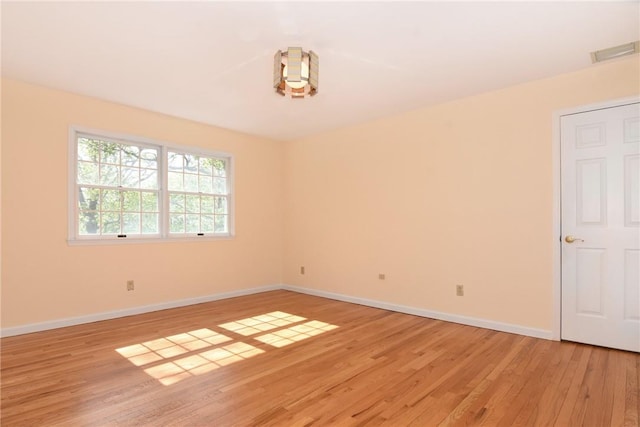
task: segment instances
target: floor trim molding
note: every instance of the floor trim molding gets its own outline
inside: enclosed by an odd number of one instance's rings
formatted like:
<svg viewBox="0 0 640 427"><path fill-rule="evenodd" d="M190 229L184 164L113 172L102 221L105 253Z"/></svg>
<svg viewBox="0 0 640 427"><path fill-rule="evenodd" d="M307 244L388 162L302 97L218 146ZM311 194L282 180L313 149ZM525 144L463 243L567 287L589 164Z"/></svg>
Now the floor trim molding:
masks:
<svg viewBox="0 0 640 427"><path fill-rule="evenodd" d="M0 337L6 337L25 334L70 326L123 317L191 305L253 294L282 289L282 285L271 285L259 287L225 292L216 294L172 301L117 310L76 317L67 318L0 329Z"/></svg>
<svg viewBox="0 0 640 427"><path fill-rule="evenodd" d="M278 284L226 292L210 295L124 309L56 320L0 329L0 337L8 337L76 325L140 314L219 300L277 290L284 290L336 300L418 316L504 332L544 339L553 339L552 331L533 328L512 324L430 310L341 294L314 289L282 284Z"/></svg>
<svg viewBox="0 0 640 427"><path fill-rule="evenodd" d="M553 336L552 331L533 328L518 325L471 317L435 311L374 300L319 290L287 285L283 285L281 289L352 303L428 318L440 320L493 330L538 338L552 340Z"/></svg>

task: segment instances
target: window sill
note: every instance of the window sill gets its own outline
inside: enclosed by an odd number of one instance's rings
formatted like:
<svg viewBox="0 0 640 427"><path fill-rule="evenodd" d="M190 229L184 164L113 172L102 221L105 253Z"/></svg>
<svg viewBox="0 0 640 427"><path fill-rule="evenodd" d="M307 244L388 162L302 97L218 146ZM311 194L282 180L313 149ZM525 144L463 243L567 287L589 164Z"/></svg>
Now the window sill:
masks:
<svg viewBox="0 0 640 427"><path fill-rule="evenodd" d="M123 238L87 239L68 239L67 242L68 246L92 246L111 245L134 244L148 244L176 242L188 243L206 241L218 241L231 240L235 237L229 233L228 235L210 236L182 237L160 238Z"/></svg>

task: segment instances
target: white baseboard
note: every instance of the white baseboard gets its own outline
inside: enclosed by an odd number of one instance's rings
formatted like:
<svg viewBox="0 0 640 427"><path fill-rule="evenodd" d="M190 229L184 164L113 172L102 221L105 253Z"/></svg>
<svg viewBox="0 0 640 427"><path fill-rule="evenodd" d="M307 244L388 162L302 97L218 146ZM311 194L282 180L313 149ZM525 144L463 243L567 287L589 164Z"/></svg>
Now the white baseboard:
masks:
<svg viewBox="0 0 640 427"><path fill-rule="evenodd" d="M429 310L379 301L345 295L313 289L287 285L282 285L281 289L327 298L362 305L408 314L472 326L504 332L550 340L553 339L552 331L533 328L512 324L471 317Z"/></svg>
<svg viewBox="0 0 640 427"><path fill-rule="evenodd" d="M287 285L272 285L220 293L211 295L185 299L88 315L0 329L0 337L6 337L25 334L76 325L117 318L190 305L277 290L285 290L378 308L408 314L504 332L545 339L553 339L552 331L543 330L505 323L406 306L313 289Z"/></svg>
<svg viewBox="0 0 640 427"><path fill-rule="evenodd" d="M273 285L226 292L210 295L179 300L112 311L50 321L0 329L0 337L6 337L25 334L59 328L129 316L139 314L179 307L214 301L224 299L283 289L281 285Z"/></svg>

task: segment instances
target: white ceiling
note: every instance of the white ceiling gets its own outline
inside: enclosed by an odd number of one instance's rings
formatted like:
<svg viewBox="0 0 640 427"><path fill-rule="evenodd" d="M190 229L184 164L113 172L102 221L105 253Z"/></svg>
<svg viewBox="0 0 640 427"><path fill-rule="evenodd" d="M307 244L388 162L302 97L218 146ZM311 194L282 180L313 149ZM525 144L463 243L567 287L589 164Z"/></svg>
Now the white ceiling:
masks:
<svg viewBox="0 0 640 427"><path fill-rule="evenodd" d="M287 140L404 111L592 66L588 52L640 39L640 2L272 2L2 2L2 76L91 96L269 138ZM318 96L302 100L283 99L271 89L274 51L297 45L320 55L320 86Z"/></svg>

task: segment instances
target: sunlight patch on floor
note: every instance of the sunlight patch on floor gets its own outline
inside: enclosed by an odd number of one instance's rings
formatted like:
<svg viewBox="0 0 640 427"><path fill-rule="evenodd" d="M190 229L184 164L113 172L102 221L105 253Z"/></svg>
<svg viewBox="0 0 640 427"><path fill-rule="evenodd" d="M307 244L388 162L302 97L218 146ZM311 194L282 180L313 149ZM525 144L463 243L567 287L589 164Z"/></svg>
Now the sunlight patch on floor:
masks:
<svg viewBox="0 0 640 427"><path fill-rule="evenodd" d="M190 376L203 374L233 363L250 358L258 354L264 353L264 350L259 349L248 344L240 342L236 342L223 347L210 350L182 358L145 369L146 373L159 381L164 385L170 385L175 383Z"/></svg>
<svg viewBox="0 0 640 427"><path fill-rule="evenodd" d="M222 367L244 360L266 352L264 350L207 328L196 330L160 338L116 349L117 352L136 366L143 367L145 373L167 386L178 382L186 378L210 372ZM307 318L279 311L264 314L217 325L233 334L239 334L249 340L257 340L256 345L266 344L278 348L312 337L337 328L338 326L315 320L304 322ZM272 330L272 332L254 337L250 336Z"/></svg>
<svg viewBox="0 0 640 427"><path fill-rule="evenodd" d="M201 329L189 332L157 339L117 349L115 350L136 366L143 366L150 363L177 356L190 352L220 344L225 342L232 341L232 338L215 332L209 329Z"/></svg>
<svg viewBox="0 0 640 427"><path fill-rule="evenodd" d="M255 337L255 339L266 344L279 348L311 337L338 328L338 326L314 320L279 331Z"/></svg>
<svg viewBox="0 0 640 427"><path fill-rule="evenodd" d="M305 320L308 320L306 318L279 311L275 311L261 315L234 321L219 325L222 328L244 336L248 336L285 326Z"/></svg>

